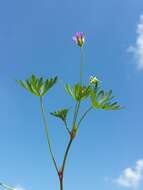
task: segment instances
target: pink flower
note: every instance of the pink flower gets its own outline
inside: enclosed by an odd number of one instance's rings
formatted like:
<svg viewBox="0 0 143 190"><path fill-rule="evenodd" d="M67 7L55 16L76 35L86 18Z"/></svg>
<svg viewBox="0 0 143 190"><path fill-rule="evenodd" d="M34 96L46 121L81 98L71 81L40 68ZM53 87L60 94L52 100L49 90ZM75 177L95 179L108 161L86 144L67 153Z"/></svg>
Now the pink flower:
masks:
<svg viewBox="0 0 143 190"><path fill-rule="evenodd" d="M84 34L83 32L76 32L74 36L73 35L73 40L78 46L82 47L84 43L85 39Z"/></svg>

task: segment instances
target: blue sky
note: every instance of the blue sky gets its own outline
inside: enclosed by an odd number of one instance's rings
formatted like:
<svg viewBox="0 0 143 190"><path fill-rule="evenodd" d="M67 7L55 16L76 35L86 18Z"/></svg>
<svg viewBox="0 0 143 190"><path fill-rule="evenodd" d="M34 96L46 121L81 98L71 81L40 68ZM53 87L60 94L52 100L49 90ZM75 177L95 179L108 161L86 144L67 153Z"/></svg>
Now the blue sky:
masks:
<svg viewBox="0 0 143 190"><path fill-rule="evenodd" d="M137 43L138 39L142 40L142 33L136 32L140 22L140 17L143 13L143 0L110 0L106 1L88 0L60 0L62 1L54 0L27 0L23 1L15 0L0 1L0 84L1 88L0 99L0 180L14 186L19 185L28 190L51 189L58 189L58 181L49 154L43 130L43 124L39 108L39 99L26 92L16 84L15 79L24 79L33 73L39 76L42 75L47 77L58 75L61 80L48 95L46 98L46 102L47 113L59 108L73 106L73 101L65 94L62 83L67 82L75 83L79 78L79 50L72 41L73 34L77 31L84 31L86 37L86 41L84 49L85 62L84 67L84 78L87 83L90 75L96 75L102 82L104 89L112 89L118 100L122 105L126 107L124 110L112 112L100 111L93 111L84 122L72 147L66 168L65 177L65 190L82 189L119 190L126 189L125 185L120 185L115 182L121 176L123 171L128 167L135 168L137 160L143 160L143 153L142 149L143 143L143 121L142 117L143 109L142 105L143 89L142 81L143 79L143 69L137 66L142 64L143 49L141 43ZM48 119L52 138L54 151L59 162L61 161L67 138L61 123L53 118L49 115ZM139 180L138 190L143 189L143 181Z"/></svg>

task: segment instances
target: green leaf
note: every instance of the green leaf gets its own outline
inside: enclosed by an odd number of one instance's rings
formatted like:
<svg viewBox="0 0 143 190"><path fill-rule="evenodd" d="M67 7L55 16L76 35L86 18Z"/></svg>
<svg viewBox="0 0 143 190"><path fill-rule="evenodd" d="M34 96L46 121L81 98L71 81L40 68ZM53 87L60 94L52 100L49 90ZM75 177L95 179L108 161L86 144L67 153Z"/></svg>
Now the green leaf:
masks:
<svg viewBox="0 0 143 190"><path fill-rule="evenodd" d="M74 95L71 88L69 84L66 84L65 87L66 92L75 99Z"/></svg>
<svg viewBox="0 0 143 190"><path fill-rule="evenodd" d="M37 82L37 89L39 92L43 84L43 78L41 76L40 78Z"/></svg>
<svg viewBox="0 0 143 190"><path fill-rule="evenodd" d="M112 99L115 97L112 94L112 90L108 91L110 92L105 92L104 90L100 90L100 88L98 88L95 90L92 88L90 93L91 101L93 108L97 109L110 110L117 110L121 109L121 106L116 102L112 102Z"/></svg>
<svg viewBox="0 0 143 190"><path fill-rule="evenodd" d="M32 76L28 79L24 80L17 80L18 84L19 84L28 91L36 96L44 96L49 90L56 82L57 81L57 77L51 78L52 79L47 79L44 81L43 77L38 78L34 75L30 75Z"/></svg>
<svg viewBox="0 0 143 190"><path fill-rule="evenodd" d="M73 99L77 101L80 101L86 98L90 95L90 86L82 86L78 83L74 85L72 89L69 84L66 84L65 87L66 92L71 96L72 96Z"/></svg>
<svg viewBox="0 0 143 190"><path fill-rule="evenodd" d="M67 114L69 110L67 109L63 109L53 112L50 113L50 114L58 118L59 118L64 122L66 122Z"/></svg>
<svg viewBox="0 0 143 190"><path fill-rule="evenodd" d="M39 96L40 95L36 88L35 87L32 83L31 81L31 84L29 80L26 80L29 91L37 96Z"/></svg>
<svg viewBox="0 0 143 190"><path fill-rule="evenodd" d="M51 87L56 83L57 79L57 77L54 78L48 79L47 79L44 84L43 84L41 88L42 90L41 91L41 95L44 96Z"/></svg>
<svg viewBox="0 0 143 190"><path fill-rule="evenodd" d="M104 96L104 91L102 90L98 92L100 93L97 94L97 99L102 99Z"/></svg>

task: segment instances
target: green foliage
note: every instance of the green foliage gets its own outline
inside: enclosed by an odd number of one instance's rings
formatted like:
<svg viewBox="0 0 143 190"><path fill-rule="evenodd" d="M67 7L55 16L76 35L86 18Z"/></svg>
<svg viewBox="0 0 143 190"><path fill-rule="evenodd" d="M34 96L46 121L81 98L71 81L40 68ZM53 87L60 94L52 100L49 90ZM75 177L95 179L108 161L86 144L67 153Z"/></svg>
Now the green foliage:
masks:
<svg viewBox="0 0 143 190"><path fill-rule="evenodd" d="M31 93L37 96L44 96L52 86L56 83L57 79L57 77L52 78L50 79L46 79L45 82L43 77L38 78L34 75L32 75L29 79L25 80L17 80L18 83L24 88Z"/></svg>
<svg viewBox="0 0 143 190"><path fill-rule="evenodd" d="M59 118L64 122L66 122L67 114L69 110L67 109L63 109L53 112L51 112L51 116L52 115L56 117Z"/></svg>
<svg viewBox="0 0 143 190"><path fill-rule="evenodd" d="M107 92L103 91L105 90L100 90L100 87L99 89L98 84L94 85L96 86L91 86L90 97L91 97L91 101L93 108L107 110L117 110L121 109L121 106L117 103L119 102L114 102L112 101L114 97L112 94L112 90L111 90Z"/></svg>
<svg viewBox="0 0 143 190"><path fill-rule="evenodd" d="M84 43L84 39L85 39L83 32L76 32L75 37L74 35L73 39L80 48L81 57L80 64L80 82L71 87L69 84L66 84L65 87L66 92L76 101L73 116L73 120L70 128L68 127L67 120L67 115L69 110L64 108L54 112L49 113L54 117L58 118L64 122L65 129L66 129L69 135L69 141L66 148L63 159L62 165L58 165L52 150L51 142L49 132L49 128L45 112L44 106L43 97L53 86L57 81L57 77L52 78L48 79L44 79L43 77L38 78L34 75L33 75L29 78L26 80L17 80L18 84L34 95L40 97L41 111L45 128L45 132L48 144L49 152L55 168L59 177L60 183L60 189L63 190L63 186L64 170L67 158L72 142L76 136L78 130L81 123L87 115L93 108L97 109L110 110L116 110L121 109L120 105L116 102L112 101L114 97L111 90L107 92L103 91L105 90L100 89L100 80L95 76L91 76L89 80L89 84L85 86L83 84L82 86L83 78L83 65L84 59L82 47ZM82 113L80 118L79 119L79 114L81 107L81 101L87 99L91 102L90 103L89 107ZM14 190L14 188L12 188L4 184L0 183L1 188L2 187L6 190Z"/></svg>
<svg viewBox="0 0 143 190"><path fill-rule="evenodd" d="M77 101L80 101L87 98L90 94L90 86L81 86L79 83L75 84L73 88L71 88L69 84L66 84L65 87L66 92L71 96L72 96L73 99Z"/></svg>

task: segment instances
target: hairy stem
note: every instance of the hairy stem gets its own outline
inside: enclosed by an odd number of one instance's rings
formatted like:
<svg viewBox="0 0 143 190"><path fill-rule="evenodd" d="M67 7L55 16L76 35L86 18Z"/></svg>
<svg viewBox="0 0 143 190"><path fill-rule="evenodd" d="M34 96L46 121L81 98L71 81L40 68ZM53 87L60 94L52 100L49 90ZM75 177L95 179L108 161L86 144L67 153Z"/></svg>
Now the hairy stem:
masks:
<svg viewBox="0 0 143 190"><path fill-rule="evenodd" d="M45 126L45 131L47 140L50 153L54 166L58 174L58 168L54 155L51 147L51 143L49 135L48 126L48 124L45 114L43 102L43 98L41 96L40 98L40 102L42 115Z"/></svg>

